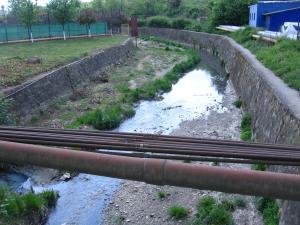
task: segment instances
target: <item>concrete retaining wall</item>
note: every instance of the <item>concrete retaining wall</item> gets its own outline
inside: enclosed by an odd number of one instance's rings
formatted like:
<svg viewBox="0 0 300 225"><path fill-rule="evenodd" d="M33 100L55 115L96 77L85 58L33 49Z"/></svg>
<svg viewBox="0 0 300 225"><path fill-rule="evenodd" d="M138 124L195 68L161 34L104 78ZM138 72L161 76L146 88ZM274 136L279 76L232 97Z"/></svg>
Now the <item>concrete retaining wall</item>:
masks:
<svg viewBox="0 0 300 225"><path fill-rule="evenodd" d="M224 63L226 71L230 74L230 78L238 94L246 105L247 111L251 113L252 119L252 127L255 139L259 142L285 144L300 144L300 97L298 92L288 87L285 83L266 68L247 50L228 37L218 35L188 31L182 31L170 29L144 28L140 28L140 33L146 35L150 35L168 39L187 44L196 48L200 48L205 49L217 55ZM281 219L280 224L285 225L293 225L300 224L300 202L280 201L281 211ZM298 168L280 168L276 167L276 170L293 172L298 173L300 172Z"/></svg>
<svg viewBox="0 0 300 225"><path fill-rule="evenodd" d="M39 76L28 82L20 88L16 88L15 90L9 90L8 97L14 99L16 106L16 110L22 124L23 123L29 120L33 115L38 114L41 109L45 109L52 102L59 97L73 95L79 87L93 81L102 79L103 73L107 68L125 58L133 51L134 46L131 40L126 40L122 45L108 48L94 54L45 74Z"/></svg>

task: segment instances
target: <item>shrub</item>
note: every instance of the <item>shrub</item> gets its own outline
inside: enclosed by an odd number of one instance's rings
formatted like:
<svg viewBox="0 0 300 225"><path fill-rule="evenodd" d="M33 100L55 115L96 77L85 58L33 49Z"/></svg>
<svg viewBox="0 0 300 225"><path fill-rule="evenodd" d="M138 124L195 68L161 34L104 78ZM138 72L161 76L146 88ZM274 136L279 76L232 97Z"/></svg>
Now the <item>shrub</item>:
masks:
<svg viewBox="0 0 300 225"><path fill-rule="evenodd" d="M197 212L196 217L192 223L190 224L193 225L233 225L233 218L231 212L234 211L235 206L232 202L228 201L223 201L221 204L217 204L215 200L212 196L206 196L200 200L197 206Z"/></svg>
<svg viewBox="0 0 300 225"><path fill-rule="evenodd" d="M239 197L239 198L234 199L234 205L237 207L241 208L245 208L247 203L246 202L244 199Z"/></svg>
<svg viewBox="0 0 300 225"><path fill-rule="evenodd" d="M174 218L177 219L181 219L187 217L188 213L188 209L183 207L177 206L176 205L171 207L170 206L168 213L169 211L169 215Z"/></svg>
<svg viewBox="0 0 300 225"><path fill-rule="evenodd" d="M236 106L234 107L241 108L242 104L242 101L240 99L236 100L233 104Z"/></svg>
<svg viewBox="0 0 300 225"><path fill-rule="evenodd" d="M138 25L139 27L143 27L147 25L147 20L139 18L138 21Z"/></svg>
<svg viewBox="0 0 300 225"><path fill-rule="evenodd" d="M252 170L262 171L266 171L266 165L262 164L255 164L251 165L251 167Z"/></svg>
<svg viewBox="0 0 300 225"><path fill-rule="evenodd" d="M246 113L243 117L241 123L241 139L244 141L250 141L252 137L251 124L251 117L249 113Z"/></svg>
<svg viewBox="0 0 300 225"><path fill-rule="evenodd" d="M171 20L167 17L160 16L157 16L149 18L147 24L149 27L166 28L171 28Z"/></svg>
<svg viewBox="0 0 300 225"><path fill-rule="evenodd" d="M185 28L185 29L198 32L201 32L203 29L200 23L196 21L193 21L191 24L186 27Z"/></svg>
<svg viewBox="0 0 300 225"><path fill-rule="evenodd" d="M53 206L55 203L57 199L57 197L58 197L56 192L52 191L45 191L41 194L45 202L48 206Z"/></svg>
<svg viewBox="0 0 300 225"><path fill-rule="evenodd" d="M172 28L177 29L184 29L188 28L191 24L191 21L186 19L178 18L179 19L174 19L172 22Z"/></svg>
<svg viewBox="0 0 300 225"><path fill-rule="evenodd" d="M161 191L157 193L157 194L160 199L162 199L166 197L166 193Z"/></svg>
<svg viewBox="0 0 300 225"><path fill-rule="evenodd" d="M259 211L262 213L265 225L278 225L280 217L279 208L274 199L265 198L261 197L257 197L259 198L256 198L256 205Z"/></svg>
<svg viewBox="0 0 300 225"><path fill-rule="evenodd" d="M23 197L25 206L25 210L27 214L31 214L35 211L40 211L43 205L43 200L38 196L32 193L29 193L24 196Z"/></svg>

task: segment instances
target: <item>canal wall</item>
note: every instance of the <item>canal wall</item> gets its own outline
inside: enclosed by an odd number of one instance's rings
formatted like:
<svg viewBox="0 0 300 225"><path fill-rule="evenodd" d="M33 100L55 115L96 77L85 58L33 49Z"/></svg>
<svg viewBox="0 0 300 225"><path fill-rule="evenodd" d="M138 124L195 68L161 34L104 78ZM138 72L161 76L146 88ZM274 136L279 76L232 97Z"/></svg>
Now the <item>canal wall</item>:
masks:
<svg viewBox="0 0 300 225"><path fill-rule="evenodd" d="M257 142L283 144L291 144L300 145L300 97L298 92L288 87L283 81L273 74L273 72L263 66L250 51L244 48L229 37L218 35L198 32L160 28L139 28L140 34L156 36L186 44L192 47L206 50L218 56L224 64L226 72L228 73L237 93L245 105L246 110L251 113L252 119L252 128L254 137ZM281 208L281 216L280 225L289 225L300 224L300 203L291 201L278 201ZM286 172L300 173L300 169L293 167L277 167L271 169Z"/></svg>
<svg viewBox="0 0 300 225"><path fill-rule="evenodd" d="M95 53L91 55L47 73L40 75L19 87L5 91L7 97L13 99L16 107L15 108L20 123L23 124L31 119L35 115L37 115L44 111L57 98L70 96L74 94L78 94L78 89L89 82L98 82L107 81L107 77L105 77L105 73L110 67L126 58L133 52L134 48L133 42L129 39L122 44L118 46L108 48Z"/></svg>

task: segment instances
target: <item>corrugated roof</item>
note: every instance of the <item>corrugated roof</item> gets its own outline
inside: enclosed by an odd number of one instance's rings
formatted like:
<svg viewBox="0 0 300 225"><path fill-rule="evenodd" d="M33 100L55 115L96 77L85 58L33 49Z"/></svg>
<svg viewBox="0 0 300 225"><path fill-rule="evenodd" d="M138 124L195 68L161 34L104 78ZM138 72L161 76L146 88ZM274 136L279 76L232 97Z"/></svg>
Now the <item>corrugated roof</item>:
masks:
<svg viewBox="0 0 300 225"><path fill-rule="evenodd" d="M295 10L300 9L300 7L296 7L294 8L293 8L282 10L271 12L270 12L263 14L265 16L275 14L284 12L291 11Z"/></svg>

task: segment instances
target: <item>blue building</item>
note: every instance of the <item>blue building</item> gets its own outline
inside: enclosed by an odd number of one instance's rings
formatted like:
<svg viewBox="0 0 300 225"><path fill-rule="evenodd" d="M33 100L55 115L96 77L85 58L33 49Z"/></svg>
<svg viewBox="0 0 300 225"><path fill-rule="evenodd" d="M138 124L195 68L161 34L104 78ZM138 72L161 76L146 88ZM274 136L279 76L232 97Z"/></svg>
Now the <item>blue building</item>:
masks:
<svg viewBox="0 0 300 225"><path fill-rule="evenodd" d="M252 27L261 27L271 31L279 31L284 22L300 22L300 1L261 1L256 4L250 6L249 21L249 25Z"/></svg>

